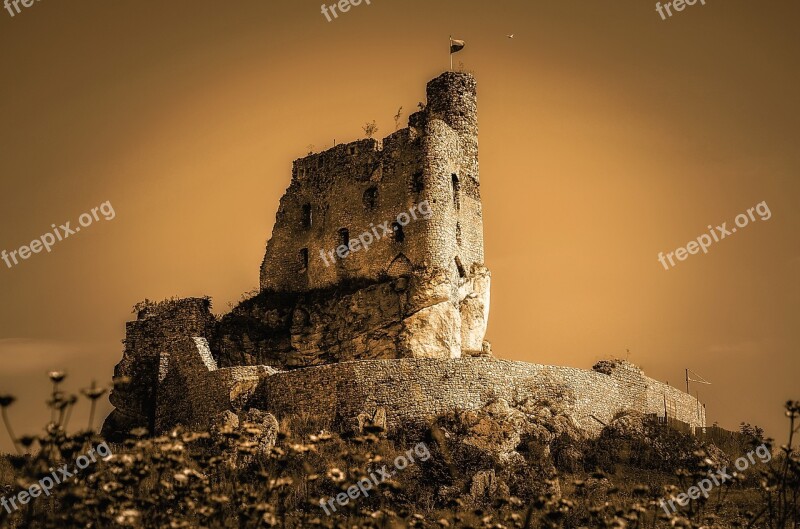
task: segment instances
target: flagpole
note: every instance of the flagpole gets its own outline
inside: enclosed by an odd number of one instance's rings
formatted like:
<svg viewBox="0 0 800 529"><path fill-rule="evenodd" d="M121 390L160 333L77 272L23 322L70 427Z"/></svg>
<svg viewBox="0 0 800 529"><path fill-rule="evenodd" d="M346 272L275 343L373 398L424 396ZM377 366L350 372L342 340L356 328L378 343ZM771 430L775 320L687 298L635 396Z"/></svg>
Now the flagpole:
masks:
<svg viewBox="0 0 800 529"><path fill-rule="evenodd" d="M452 54L452 35L450 35L449 53L450 63L450 71L452 71L453 67L452 61L453 63Z"/></svg>

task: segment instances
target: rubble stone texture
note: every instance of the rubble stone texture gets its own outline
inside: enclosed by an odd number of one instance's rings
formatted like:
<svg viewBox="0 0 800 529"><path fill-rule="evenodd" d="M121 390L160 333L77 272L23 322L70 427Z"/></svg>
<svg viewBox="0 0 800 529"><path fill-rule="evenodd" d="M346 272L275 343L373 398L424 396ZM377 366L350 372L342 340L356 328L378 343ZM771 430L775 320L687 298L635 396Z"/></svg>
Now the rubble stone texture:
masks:
<svg viewBox="0 0 800 529"><path fill-rule="evenodd" d="M128 323L124 354L114 373L130 381L111 392L115 409L104 424L104 434L113 439L141 426L158 433L178 424L193 428L206 428L229 412L240 415L254 409L271 413L278 418L301 412L328 417L334 426L358 428L366 417L377 417L391 430L419 424L455 409L480 409L499 397L511 403L543 398L560 399L581 427L592 433L621 410L665 414L694 426L705 426L705 411L693 397L648 378L631 364L607 362L594 371L494 360L485 337L490 305L490 272L484 265L483 226L479 173L476 81L467 73L446 72L427 84L427 106L410 116L408 126L380 140L367 138L295 160L290 185L282 198L260 270L260 291L218 319L211 313L209 299L194 298L143 304L136 321ZM362 247L357 239L372 235L370 247Z"/></svg>

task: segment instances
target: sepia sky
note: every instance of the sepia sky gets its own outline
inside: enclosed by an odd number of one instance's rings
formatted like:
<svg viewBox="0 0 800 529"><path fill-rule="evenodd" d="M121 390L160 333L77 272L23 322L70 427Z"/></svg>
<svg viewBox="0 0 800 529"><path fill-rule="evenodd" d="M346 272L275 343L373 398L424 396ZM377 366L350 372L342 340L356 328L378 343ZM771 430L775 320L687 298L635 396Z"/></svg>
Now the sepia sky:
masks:
<svg viewBox="0 0 800 529"><path fill-rule="evenodd" d="M110 381L133 304L144 298L211 295L218 314L258 284L259 267L281 195L289 183L293 158L361 137L363 123L376 119L380 138L394 130L393 116L402 104L405 118L424 97L425 83L448 67L448 35L466 40L466 48L453 58L478 79L481 171L487 264L493 275L489 339L496 357L589 369L600 358L627 357L654 378L682 387L687 366L713 383L693 386L707 406L708 421L733 429L742 421L763 425L771 436L784 436L783 401L800 398L800 282L800 173L800 36L796 28L800 5L792 0L706 0L661 21L651 1L371 0L327 23L318 1L194 0L103 2L42 0L13 17L0 10L0 250L12 251L109 200L117 216L98 222L10 269L0 261L0 391L21 399L8 411L18 433L38 433L46 421L47 370L65 368L69 390ZM764 200L772 213L666 271L656 259L733 218ZM74 416L73 427L86 424L88 407L84 402ZM12 449L5 431L0 432L0 451ZM111 409L104 398L102 417Z"/></svg>

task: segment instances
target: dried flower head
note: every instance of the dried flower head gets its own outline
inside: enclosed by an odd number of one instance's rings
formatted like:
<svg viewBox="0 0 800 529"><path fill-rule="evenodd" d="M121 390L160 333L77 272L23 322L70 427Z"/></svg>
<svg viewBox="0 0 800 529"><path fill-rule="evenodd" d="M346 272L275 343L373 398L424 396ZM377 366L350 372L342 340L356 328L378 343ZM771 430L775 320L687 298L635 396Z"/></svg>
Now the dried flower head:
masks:
<svg viewBox="0 0 800 529"><path fill-rule="evenodd" d="M89 399L93 401L98 399L104 395L108 391L104 388L97 386L95 381L92 381L91 387L82 389L80 390L83 395Z"/></svg>
<svg viewBox="0 0 800 529"><path fill-rule="evenodd" d="M344 481L346 475L343 471L335 467L328 470L326 474L331 480L337 483Z"/></svg>
<svg viewBox="0 0 800 529"><path fill-rule="evenodd" d="M63 371L52 371L48 373L48 376L53 383L57 384L62 382L66 377L66 373Z"/></svg>

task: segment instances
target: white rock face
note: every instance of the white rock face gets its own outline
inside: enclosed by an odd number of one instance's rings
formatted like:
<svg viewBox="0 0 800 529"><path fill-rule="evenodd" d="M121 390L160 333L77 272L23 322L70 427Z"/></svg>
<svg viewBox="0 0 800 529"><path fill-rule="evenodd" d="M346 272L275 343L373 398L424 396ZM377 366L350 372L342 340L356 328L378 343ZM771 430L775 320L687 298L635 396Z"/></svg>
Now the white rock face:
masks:
<svg viewBox="0 0 800 529"><path fill-rule="evenodd" d="M451 302L447 301L423 309L405 319L399 338L400 342L399 347L401 353L408 357L423 358L459 358L461 354L461 320L459 312Z"/></svg>
<svg viewBox="0 0 800 529"><path fill-rule="evenodd" d="M488 324L490 301L490 273L486 270L482 270L464 284L469 287L467 292L460 302L461 332L461 348L464 354L470 356L483 356L483 343Z"/></svg>
<svg viewBox="0 0 800 529"><path fill-rule="evenodd" d="M218 369L217 364L212 355L207 339L204 337L194 337L192 338L196 345L201 359L203 363L210 372Z"/></svg>

